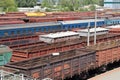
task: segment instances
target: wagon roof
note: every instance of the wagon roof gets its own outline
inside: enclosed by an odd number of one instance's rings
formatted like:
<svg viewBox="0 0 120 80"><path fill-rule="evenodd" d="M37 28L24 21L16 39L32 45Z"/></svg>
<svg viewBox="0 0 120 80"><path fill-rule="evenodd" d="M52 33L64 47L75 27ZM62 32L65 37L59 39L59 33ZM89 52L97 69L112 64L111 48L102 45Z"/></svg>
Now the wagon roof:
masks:
<svg viewBox="0 0 120 80"><path fill-rule="evenodd" d="M65 21L61 21L62 24L73 24L86 23L91 22L95 22L95 19L88 19L84 20L77 20ZM96 21L104 21L104 19L99 19Z"/></svg>
<svg viewBox="0 0 120 80"><path fill-rule="evenodd" d="M48 38L52 38L52 39L56 38L65 37L77 35L80 35L78 33L70 31L65 31L67 32L61 32L53 33L42 35L39 36L41 37Z"/></svg>
<svg viewBox="0 0 120 80"><path fill-rule="evenodd" d="M61 23L57 22L45 22L43 23L30 23L22 24L18 24L4 25L0 25L0 30L7 29L13 29L20 28L24 28L37 27L41 27L48 26L61 25Z"/></svg>
<svg viewBox="0 0 120 80"><path fill-rule="evenodd" d="M108 31L110 29L102 28L98 27L97 29L96 27L96 32L103 31ZM84 32L88 33L88 29L83 29L81 30L76 31L78 32ZM95 32L95 28L91 28L90 31L91 32Z"/></svg>

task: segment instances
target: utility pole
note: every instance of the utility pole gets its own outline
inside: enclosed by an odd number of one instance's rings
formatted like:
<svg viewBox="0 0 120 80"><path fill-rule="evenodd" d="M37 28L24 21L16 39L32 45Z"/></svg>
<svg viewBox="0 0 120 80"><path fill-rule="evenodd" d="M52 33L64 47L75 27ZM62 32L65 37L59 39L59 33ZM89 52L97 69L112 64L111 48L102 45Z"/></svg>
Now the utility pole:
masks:
<svg viewBox="0 0 120 80"><path fill-rule="evenodd" d="M96 7L95 12L95 24L94 29L95 27L94 32L94 45L96 45L96 33L97 21L97 11L104 11L104 9L99 9L101 8L97 9Z"/></svg>
<svg viewBox="0 0 120 80"><path fill-rule="evenodd" d="M90 22L88 22L88 30L87 41L87 46L91 45L90 44L89 42L90 40Z"/></svg>
<svg viewBox="0 0 120 80"><path fill-rule="evenodd" d="M3 76L3 70L1 70L0 73L0 80L4 80L3 78L4 74Z"/></svg>
<svg viewBox="0 0 120 80"><path fill-rule="evenodd" d="M96 33L97 21L97 10L95 10L95 21L94 34L94 45L96 45Z"/></svg>

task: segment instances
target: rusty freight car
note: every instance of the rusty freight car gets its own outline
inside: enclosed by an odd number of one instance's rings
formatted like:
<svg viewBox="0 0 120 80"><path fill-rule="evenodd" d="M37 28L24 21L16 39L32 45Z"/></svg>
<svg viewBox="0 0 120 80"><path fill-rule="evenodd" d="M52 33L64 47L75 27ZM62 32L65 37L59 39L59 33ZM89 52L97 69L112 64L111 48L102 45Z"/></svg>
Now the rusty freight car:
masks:
<svg viewBox="0 0 120 80"><path fill-rule="evenodd" d="M38 39L38 35L30 34L32 35L25 35L19 36L21 35L8 37L7 36L3 38L0 38L0 44L9 46L10 47L13 49L19 47L20 45L28 43L32 41L33 42L34 41L38 41L39 37Z"/></svg>
<svg viewBox="0 0 120 80"><path fill-rule="evenodd" d="M16 13L6 13L0 14L0 25L13 24L24 24L25 22L20 18L25 18L26 17L24 13L18 13L20 12Z"/></svg>
<svg viewBox="0 0 120 80"><path fill-rule="evenodd" d="M88 40L84 39L80 38L82 39L77 39L65 41L62 42L49 44L45 43L41 44L42 43L36 42L38 43L36 46L36 43L30 44L26 44L22 46L21 44L21 46L22 48L17 49L13 51L13 53L11 61L15 62L18 61L26 59L35 57L44 55L56 52L61 52L74 49L79 48L86 46L86 41ZM97 36L97 43L105 42L113 40L113 39L120 40L120 34L107 34L105 35ZM93 44L93 38L91 38L90 43L91 44Z"/></svg>
<svg viewBox="0 0 120 80"><path fill-rule="evenodd" d="M90 46L89 49L93 49L96 50L96 59L97 65L98 67L103 66L107 66L107 65L116 61L116 62L120 60L120 39L116 39L116 40L107 41L107 42L98 43L98 44L94 46Z"/></svg>
<svg viewBox="0 0 120 80"><path fill-rule="evenodd" d="M63 79L67 77L71 77L76 74L81 74L79 75L83 77L82 78L86 77L81 75L86 75L83 73L85 73L90 70L93 69L97 68L103 71L106 70L106 66L111 63L115 62L120 61L120 39L115 39L117 40L111 40L99 43L96 45L95 45L88 47L79 49L75 49L62 52L59 53L59 55L55 56L52 55L52 53L50 54L35 58L32 58L27 60L16 62L11 63L6 65L6 67L8 67L18 69L22 71L23 73L28 74L33 77L38 78L38 80L40 80L46 77L52 78L52 79L56 80Z"/></svg>
<svg viewBox="0 0 120 80"><path fill-rule="evenodd" d="M12 59L12 61L18 61L20 62L14 62L7 65L5 66L12 68L20 69L23 73L28 74L33 77L38 78L38 80L42 79L46 77L52 78L52 79L56 80L63 79L67 77L71 77L76 74L80 74L81 72L81 76L89 70L92 69L97 68L103 71L105 71L107 66L112 63L119 61L120 61L120 34L104 34L106 35L97 36L97 45L93 45L84 49L80 49L81 47L85 47L86 43L85 39L84 38L67 41L63 41L63 42L49 44L45 43L41 44L42 43L35 45L28 45L29 47L19 49L15 50L14 51ZM51 54L56 52L57 52L61 53L57 56L54 56ZM93 41L93 37L91 37L90 42L92 45ZM92 50L94 53L91 54ZM27 61L23 59L28 59ZM20 60L24 60L23 62ZM37 58L32 58L35 57ZM84 75L83 77L85 77ZM29 59L28 58L31 58ZM81 64L78 64L79 63Z"/></svg>
<svg viewBox="0 0 120 80"><path fill-rule="evenodd" d="M90 69L93 69L95 64L96 64L96 58L95 60L96 54L95 56L95 51L93 50L82 48L80 49L76 49L63 52L60 52L59 55L55 56L51 54L45 56L34 58L31 59L18 62L14 62L6 65L8 67L18 69L22 72L40 80L47 77L48 78L50 78L54 80L59 80L63 79L62 80L66 78L67 77L71 77L76 74L82 74L82 72L87 71Z"/></svg>
<svg viewBox="0 0 120 80"><path fill-rule="evenodd" d="M120 28L113 28L112 30L111 28L109 32L112 33L120 33Z"/></svg>

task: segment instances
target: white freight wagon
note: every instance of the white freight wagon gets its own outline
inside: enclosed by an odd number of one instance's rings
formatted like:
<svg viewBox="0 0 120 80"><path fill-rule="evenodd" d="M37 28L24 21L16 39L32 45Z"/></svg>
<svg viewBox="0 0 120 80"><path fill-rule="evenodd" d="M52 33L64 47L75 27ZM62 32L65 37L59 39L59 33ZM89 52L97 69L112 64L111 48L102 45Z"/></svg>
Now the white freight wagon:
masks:
<svg viewBox="0 0 120 80"><path fill-rule="evenodd" d="M80 38L79 35L80 34L75 32L69 31L65 31L67 32L62 32L52 33L44 35L40 35L39 38L39 40L43 41L47 43L52 43L64 41L69 40Z"/></svg>
<svg viewBox="0 0 120 80"><path fill-rule="evenodd" d="M107 34L109 30L110 29L102 28L98 28L100 27L96 28L96 35L98 35ZM77 33L79 33L80 37L81 36L87 37L88 35L88 29L84 29L82 30L78 30ZM89 36L94 36L95 30L95 28L91 28L90 30L89 28Z"/></svg>

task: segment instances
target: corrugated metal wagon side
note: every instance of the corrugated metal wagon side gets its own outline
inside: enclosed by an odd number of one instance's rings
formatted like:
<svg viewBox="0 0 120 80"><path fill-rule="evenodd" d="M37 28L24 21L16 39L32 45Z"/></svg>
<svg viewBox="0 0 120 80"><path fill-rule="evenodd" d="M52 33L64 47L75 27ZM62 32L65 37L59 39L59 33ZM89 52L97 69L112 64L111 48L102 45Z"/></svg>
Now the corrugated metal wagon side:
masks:
<svg viewBox="0 0 120 80"><path fill-rule="evenodd" d="M69 40L57 43L47 44L42 42L38 42L30 43L22 45L19 45L19 49L17 49L13 51L13 55L11 61L16 62L16 61L20 61L26 59L36 57L45 55L56 52L63 52L65 51L74 49L84 47L86 44L86 39L82 38L84 39L79 39ZM98 44L105 42L107 42L113 40L113 39L118 40L120 39L120 34L109 34L105 35L97 36L97 43L100 43ZM93 37L91 37L90 40L90 45L94 44L93 43ZM24 57L24 55L28 55L27 54L29 55L26 57ZM19 53L20 51L22 55L23 53L23 56L21 55ZM18 57L20 59L17 59ZM18 56L20 55L20 57ZM15 59L13 58L17 58ZM14 55L15 53L15 56Z"/></svg>
<svg viewBox="0 0 120 80"><path fill-rule="evenodd" d="M61 52L58 56L48 55L42 57L34 58L27 60L18 62L10 63L12 64L8 64L5 66L15 68L21 70L23 73L28 74L31 76L41 80L42 79L47 77L48 78L52 78L54 80L59 80L63 79L62 80L66 78L67 77L71 77L76 74L79 74L85 71L86 73L89 69L93 69L95 67L96 59L95 60L96 56L95 53L97 53L93 50L85 49L74 49L76 50L71 50L63 52Z"/></svg>
<svg viewBox="0 0 120 80"><path fill-rule="evenodd" d="M111 63L116 62L120 60L120 40L118 39L114 40L113 38L113 40L100 43L95 46L91 46L91 48L97 50L96 55L96 59L97 67L106 66Z"/></svg>

